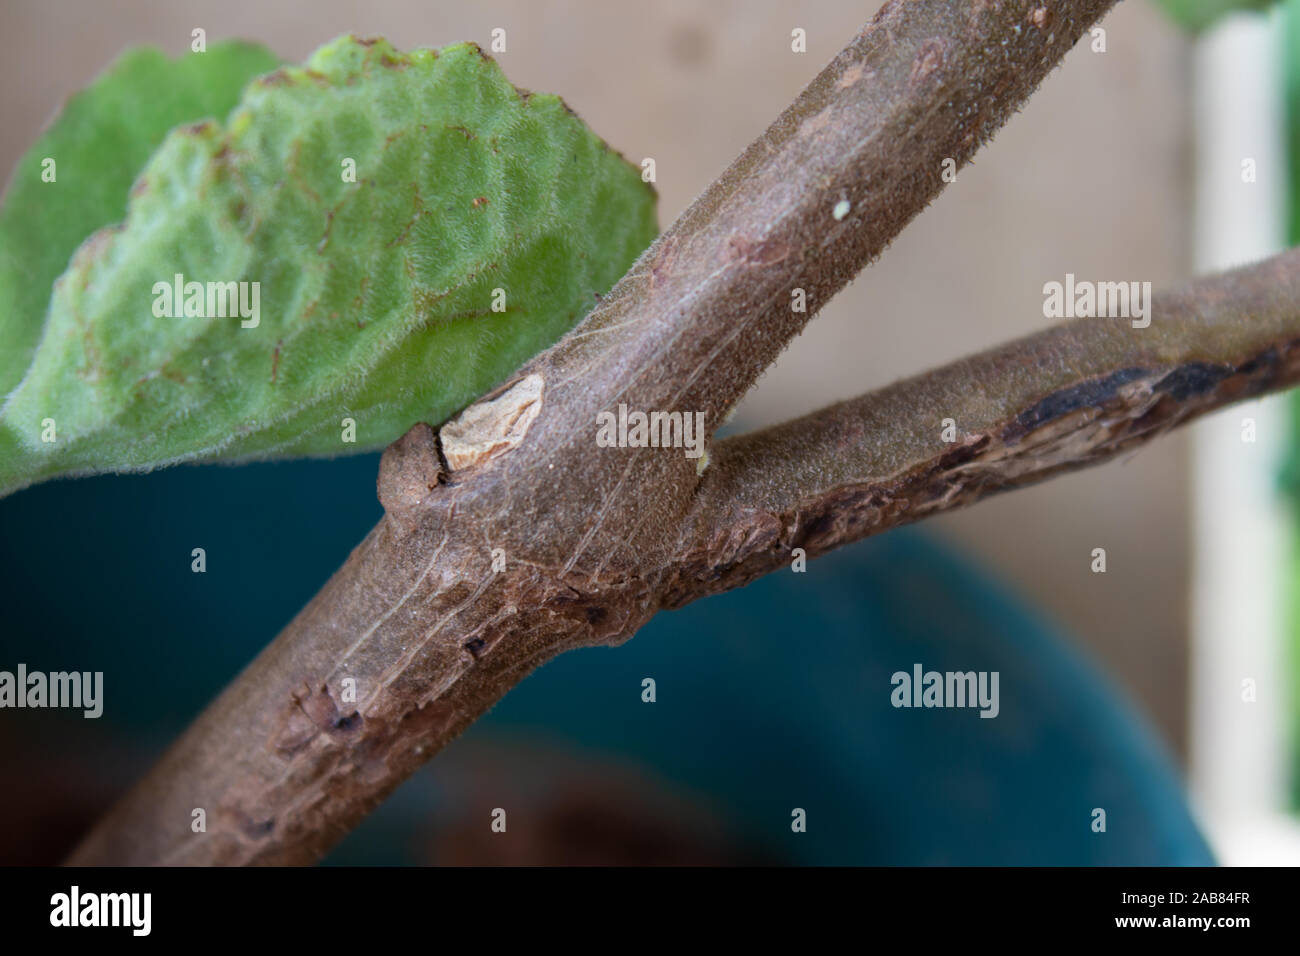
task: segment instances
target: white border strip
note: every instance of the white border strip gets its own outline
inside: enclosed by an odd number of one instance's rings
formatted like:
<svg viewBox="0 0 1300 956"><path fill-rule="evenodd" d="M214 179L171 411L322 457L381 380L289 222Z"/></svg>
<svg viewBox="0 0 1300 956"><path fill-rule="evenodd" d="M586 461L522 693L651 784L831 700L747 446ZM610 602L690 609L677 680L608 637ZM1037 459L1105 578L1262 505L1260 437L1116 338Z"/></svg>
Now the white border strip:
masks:
<svg viewBox="0 0 1300 956"><path fill-rule="evenodd" d="M1300 827L1284 814L1288 771L1286 617L1291 519L1275 487L1287 429L1286 399L1273 397L1225 410L1198 424L1193 431L1193 568L1190 708L1191 772L1193 794L1221 861L1230 864L1300 863ZM1197 272L1213 271L1266 257L1285 246L1286 185L1285 110L1281 56L1282 16L1231 15L1196 43L1194 65L1196 176L1195 262ZM1243 163L1254 160L1255 182L1243 181ZM1255 701L1246 701L1244 681L1254 681ZM1244 441L1243 433L1253 418L1255 442Z"/></svg>

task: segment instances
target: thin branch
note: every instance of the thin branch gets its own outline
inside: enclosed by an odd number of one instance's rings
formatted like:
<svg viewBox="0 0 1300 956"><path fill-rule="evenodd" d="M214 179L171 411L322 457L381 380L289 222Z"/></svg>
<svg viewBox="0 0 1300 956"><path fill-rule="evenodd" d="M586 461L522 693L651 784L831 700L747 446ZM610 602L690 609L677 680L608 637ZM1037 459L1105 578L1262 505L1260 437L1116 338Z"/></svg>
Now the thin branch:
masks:
<svg viewBox="0 0 1300 956"><path fill-rule="evenodd" d="M387 515L311 603L187 731L146 778L90 833L72 863L302 863L319 857L401 782L539 663L570 647L624 641L652 616L682 579L679 549L702 483L695 464L677 449L597 447L596 414L624 403L639 409L704 412L710 432L813 312L886 245L942 188L945 159L961 165L1023 101L1112 0L914 0L889 3L762 137L652 246L592 316L441 437L420 425L386 452L378 485ZM807 294L808 314L790 308L796 287ZM205 810L206 831L192 830L196 809ZM462 465L446 475L442 462Z"/></svg>
<svg viewBox="0 0 1300 956"><path fill-rule="evenodd" d="M1195 281L1180 291L1156 297L1149 328L1134 328L1128 318L1079 319L790 422L720 442L685 533L678 581L667 589L664 606L677 606L709 592L734 588L789 563L794 547L814 556L860 538L969 504L989 495L1099 463L1130 451L1199 415L1300 381L1300 248L1247 267Z"/></svg>

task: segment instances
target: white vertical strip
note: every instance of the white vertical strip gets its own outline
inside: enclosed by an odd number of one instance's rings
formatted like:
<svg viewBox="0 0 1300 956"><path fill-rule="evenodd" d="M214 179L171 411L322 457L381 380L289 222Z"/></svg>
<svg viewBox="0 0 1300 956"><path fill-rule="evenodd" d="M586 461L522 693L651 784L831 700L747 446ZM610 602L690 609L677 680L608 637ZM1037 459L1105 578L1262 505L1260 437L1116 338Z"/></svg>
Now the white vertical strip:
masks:
<svg viewBox="0 0 1300 956"><path fill-rule="evenodd" d="M1198 424L1193 431L1193 566L1190 741L1193 792L1220 856L1227 863L1265 863L1262 850L1283 851L1287 837L1260 840L1259 833L1278 825L1285 802L1288 769L1285 628L1290 519L1277 494L1277 475L1287 429L1286 399L1275 397L1224 410ZM1196 185L1195 256L1197 272L1216 270L1264 257L1285 246L1286 185L1285 112L1281 58L1281 17L1232 15L1197 42L1195 52ZM1243 182L1243 161L1254 160L1255 182ZM1255 443L1242 440L1247 419L1254 419ZM1255 681L1255 702L1242 699L1246 680Z"/></svg>

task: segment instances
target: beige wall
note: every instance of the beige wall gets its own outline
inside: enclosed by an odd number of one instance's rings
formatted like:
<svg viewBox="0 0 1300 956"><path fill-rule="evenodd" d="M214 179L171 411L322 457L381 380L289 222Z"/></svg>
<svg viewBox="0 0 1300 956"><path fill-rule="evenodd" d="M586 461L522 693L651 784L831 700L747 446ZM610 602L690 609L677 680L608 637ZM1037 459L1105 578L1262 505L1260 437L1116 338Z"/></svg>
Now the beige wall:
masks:
<svg viewBox="0 0 1300 956"><path fill-rule="evenodd" d="M785 418L1043 326L1041 284L1071 271L1082 278L1149 279L1159 288L1187 273L1190 228L1186 44L1148 2L1122 4L1106 21L1108 52L1096 55L1081 43L1026 109L886 254L816 320L744 403L739 420L755 424ZM560 93L597 131L630 158L656 158L662 223L666 225L809 80L878 5L819 0L705 4L680 0L442 3L431 0L203 0L196 2L6 0L0 19L0 169L7 171L67 94L80 87L129 44L153 43L175 54L187 48L191 28L203 26L211 39L236 35L262 40L287 59L299 60L322 42L342 32L385 35L402 48L474 39L486 44L493 26L506 27L510 49L498 58L517 85ZM1134 458L989 502L930 525L1031 597L1080 638L1137 697L1175 747L1184 747L1187 546L1186 438L1174 435ZM1107 548L1110 571L1104 576L1088 572L1093 547ZM795 25L808 31L808 54L791 54L788 36Z"/></svg>

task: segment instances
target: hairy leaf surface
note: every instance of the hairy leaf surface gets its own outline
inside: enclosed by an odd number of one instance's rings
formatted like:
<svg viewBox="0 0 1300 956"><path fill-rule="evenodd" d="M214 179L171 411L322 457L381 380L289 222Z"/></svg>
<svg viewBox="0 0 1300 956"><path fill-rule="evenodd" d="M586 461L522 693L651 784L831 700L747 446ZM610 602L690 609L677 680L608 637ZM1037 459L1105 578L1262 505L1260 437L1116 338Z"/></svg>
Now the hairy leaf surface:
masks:
<svg viewBox="0 0 1300 956"><path fill-rule="evenodd" d="M20 467L0 480L11 487L50 473L145 469L179 461L345 453L382 447L418 421L441 422L571 327L620 276L654 236L654 197L636 169L602 143L557 97L520 92L474 44L400 54L385 42L347 37L321 48L304 67L283 68L253 82L225 123L201 122L169 133L132 188L125 222L92 235L54 287L45 331L31 367L3 407L2 420L22 442ZM57 440L42 441L43 425L53 420Z"/></svg>
<svg viewBox="0 0 1300 956"><path fill-rule="evenodd" d="M241 91L253 77L277 67L279 60L262 46L234 41L214 44L204 54L189 54L173 60L154 49L142 48L126 53L87 88L69 99L53 124L18 162L0 208L0 400L19 382L30 361L40 336L53 282L67 267L72 253L91 232L124 218L129 188L147 159L174 126L208 117L225 116L238 102Z"/></svg>

